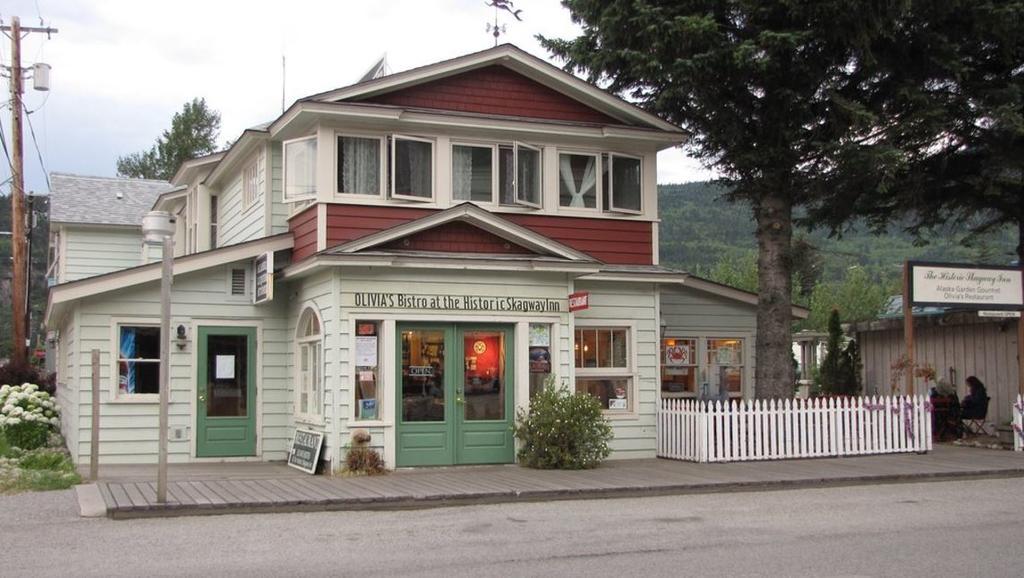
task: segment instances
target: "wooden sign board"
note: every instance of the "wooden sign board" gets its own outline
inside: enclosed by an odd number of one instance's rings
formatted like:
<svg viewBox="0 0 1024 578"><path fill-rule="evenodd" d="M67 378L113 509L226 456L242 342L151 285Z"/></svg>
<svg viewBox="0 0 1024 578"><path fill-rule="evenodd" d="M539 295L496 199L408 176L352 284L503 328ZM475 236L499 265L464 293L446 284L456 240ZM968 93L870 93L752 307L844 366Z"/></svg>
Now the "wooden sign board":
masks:
<svg viewBox="0 0 1024 578"><path fill-rule="evenodd" d="M1022 270L1016 267L984 266L950 263L908 262L911 270L908 280L910 284L909 291L913 305L942 306L966 309L1001 310L1018 310L1024 307L1024 291L1022 287Z"/></svg>
<svg viewBox="0 0 1024 578"><path fill-rule="evenodd" d="M324 433L298 429L295 433L288 457L287 464L292 467L310 474L315 474L319 460L324 438Z"/></svg>

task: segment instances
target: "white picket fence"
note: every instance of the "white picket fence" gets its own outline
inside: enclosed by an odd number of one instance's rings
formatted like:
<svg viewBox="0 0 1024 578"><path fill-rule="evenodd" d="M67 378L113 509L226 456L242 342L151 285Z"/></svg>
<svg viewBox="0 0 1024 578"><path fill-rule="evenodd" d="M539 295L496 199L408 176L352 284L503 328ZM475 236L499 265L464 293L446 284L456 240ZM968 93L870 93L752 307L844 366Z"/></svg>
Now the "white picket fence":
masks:
<svg viewBox="0 0 1024 578"><path fill-rule="evenodd" d="M1018 395L1012 411L1013 418L1012 425L1014 444L1014 451L1024 451L1024 396Z"/></svg>
<svg viewBox="0 0 1024 578"><path fill-rule="evenodd" d="M923 452L932 450L931 406L925 396L874 397L762 400L705 401L666 398L661 400L657 422L658 457L701 462L718 462L840 456L908 452Z"/></svg>

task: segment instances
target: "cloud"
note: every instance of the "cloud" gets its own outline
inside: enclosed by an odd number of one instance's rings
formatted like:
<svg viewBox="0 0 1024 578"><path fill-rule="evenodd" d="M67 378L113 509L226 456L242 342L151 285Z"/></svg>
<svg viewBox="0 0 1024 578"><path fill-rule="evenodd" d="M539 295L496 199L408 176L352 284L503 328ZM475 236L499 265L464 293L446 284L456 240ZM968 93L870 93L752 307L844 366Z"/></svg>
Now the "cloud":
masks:
<svg viewBox="0 0 1024 578"><path fill-rule="evenodd" d="M23 64L44 60L52 65L51 92L45 105L33 118L47 170L113 175L117 156L148 148L185 101L201 96L222 114L222 141L235 139L245 128L275 118L281 111L282 74L281 55L286 55L286 105L301 97L355 82L385 51L394 72L489 48L495 41L485 28L495 15L481 0L382 0L359 2L177 0L173 2L114 0L96 2L13 0L4 11L5 22L11 13L21 15L24 25L38 25L36 4L46 22L60 30L50 41L35 33L23 41ZM519 0L524 22L498 14L507 29L500 42L512 42L532 54L548 58L535 36L572 37L580 31L558 2ZM659 182L697 180L707 173L676 150L659 155ZM26 134L26 189L46 190L45 177ZM42 104L43 95L25 93L29 108ZM6 61L10 51L4 47L0 54Z"/></svg>

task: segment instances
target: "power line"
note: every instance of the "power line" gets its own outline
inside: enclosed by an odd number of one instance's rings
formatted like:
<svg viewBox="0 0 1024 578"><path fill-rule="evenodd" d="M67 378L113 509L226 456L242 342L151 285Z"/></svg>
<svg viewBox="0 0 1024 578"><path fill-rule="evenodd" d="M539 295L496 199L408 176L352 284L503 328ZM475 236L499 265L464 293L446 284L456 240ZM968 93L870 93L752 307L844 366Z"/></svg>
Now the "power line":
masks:
<svg viewBox="0 0 1024 578"><path fill-rule="evenodd" d="M37 153L37 157L47 183L47 190L51 189L49 177L38 144L31 118L31 112L25 115L28 124L34 147Z"/></svg>

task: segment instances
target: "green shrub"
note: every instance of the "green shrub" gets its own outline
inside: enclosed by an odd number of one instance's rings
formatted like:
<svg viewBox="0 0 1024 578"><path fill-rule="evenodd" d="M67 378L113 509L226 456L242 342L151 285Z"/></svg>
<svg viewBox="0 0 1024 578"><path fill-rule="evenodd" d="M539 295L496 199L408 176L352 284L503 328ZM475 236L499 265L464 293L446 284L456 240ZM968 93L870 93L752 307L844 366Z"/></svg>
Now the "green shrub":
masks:
<svg viewBox="0 0 1024 578"><path fill-rule="evenodd" d="M519 410L513 432L522 445L517 453L520 464L529 467L541 469L586 469L595 467L610 455L609 443L613 436L612 428L602 414L602 407L597 399L585 393L574 393L555 385L551 379L531 401L529 411Z"/></svg>
<svg viewBox="0 0 1024 578"><path fill-rule="evenodd" d="M18 460L19 467L28 470L43 470L66 471L73 471L74 469L70 461L63 451L45 448L40 448L25 453Z"/></svg>

